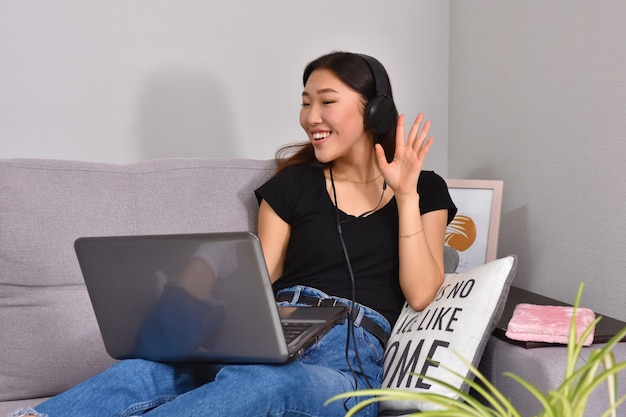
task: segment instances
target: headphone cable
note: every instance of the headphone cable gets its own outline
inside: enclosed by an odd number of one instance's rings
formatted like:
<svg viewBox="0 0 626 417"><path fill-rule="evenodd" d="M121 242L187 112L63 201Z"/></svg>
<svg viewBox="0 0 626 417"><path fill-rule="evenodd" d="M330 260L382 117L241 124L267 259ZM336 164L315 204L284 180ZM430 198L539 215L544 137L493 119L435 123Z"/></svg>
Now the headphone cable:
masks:
<svg viewBox="0 0 626 417"><path fill-rule="evenodd" d="M348 314L348 323L346 349L345 352L347 364L355 381L355 388L358 389L358 380L350 362L349 355L349 346L351 338L355 351L355 357L368 388L373 389L373 386L363 368L362 362L359 354L355 336L353 323L354 317L353 318L354 305L356 302L356 285L351 263L343 236L337 199L337 195L331 166L329 166L329 173L333 194L335 210L337 228L344 257L346 261L351 287L351 303ZM383 193L378 203L374 209L359 216L359 218L371 213L375 211L381 203L386 187L386 181L383 184Z"/></svg>

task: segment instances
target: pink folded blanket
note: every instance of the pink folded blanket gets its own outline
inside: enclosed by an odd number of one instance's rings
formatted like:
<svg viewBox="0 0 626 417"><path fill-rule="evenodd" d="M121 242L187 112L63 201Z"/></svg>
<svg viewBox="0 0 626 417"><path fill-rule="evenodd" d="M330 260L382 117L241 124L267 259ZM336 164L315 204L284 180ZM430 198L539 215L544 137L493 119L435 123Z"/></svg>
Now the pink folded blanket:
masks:
<svg viewBox="0 0 626 417"><path fill-rule="evenodd" d="M507 337L514 340L523 341L567 344L569 331L573 312L573 307L565 306L549 306L521 303L516 306L506 332ZM596 318L593 310L578 307L577 311L576 322L577 339L579 339L584 331ZM583 346L592 345L594 332L592 331L584 341Z"/></svg>

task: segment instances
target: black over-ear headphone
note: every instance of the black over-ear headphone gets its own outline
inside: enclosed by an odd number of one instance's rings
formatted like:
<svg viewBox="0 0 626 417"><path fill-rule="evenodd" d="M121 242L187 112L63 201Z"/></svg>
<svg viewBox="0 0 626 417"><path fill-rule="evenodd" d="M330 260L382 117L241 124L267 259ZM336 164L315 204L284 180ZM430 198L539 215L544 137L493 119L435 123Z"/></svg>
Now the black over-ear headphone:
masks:
<svg viewBox="0 0 626 417"><path fill-rule="evenodd" d="M397 111L393 100L391 96L391 88L383 66L379 61L372 57L364 54L357 54L365 61L369 68L374 81L376 92L376 96L367 103L364 114L365 126L369 129L376 135L383 135L390 131L396 120Z"/></svg>

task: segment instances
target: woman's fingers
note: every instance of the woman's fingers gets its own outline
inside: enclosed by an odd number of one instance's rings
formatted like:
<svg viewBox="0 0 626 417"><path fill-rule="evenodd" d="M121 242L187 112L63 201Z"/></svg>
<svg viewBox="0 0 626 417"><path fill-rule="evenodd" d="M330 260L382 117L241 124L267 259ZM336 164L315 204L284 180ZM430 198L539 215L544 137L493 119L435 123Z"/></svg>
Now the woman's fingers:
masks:
<svg viewBox="0 0 626 417"><path fill-rule="evenodd" d="M424 117L423 113L417 114L417 116L412 125L407 137L404 136L404 124L405 116L401 115L399 116L396 134L396 151L403 148L409 148L422 157L426 156L434 138L428 136L431 124L427 119L422 126L422 124Z"/></svg>
<svg viewBox="0 0 626 417"><path fill-rule="evenodd" d="M381 172L385 170L389 163L386 158L386 156L383 148L381 144L377 143L376 145L375 143L375 153L379 169L381 170Z"/></svg>
<svg viewBox="0 0 626 417"><path fill-rule="evenodd" d="M411 143L413 149L418 150L424 145L430 129L430 121L425 121L423 126L420 132L419 128L423 117L421 114L416 120L414 127L417 129L414 132L414 138Z"/></svg>
<svg viewBox="0 0 626 417"><path fill-rule="evenodd" d="M398 119L396 131L396 150L404 146L405 146L404 126L404 122L405 118L404 114L400 114Z"/></svg>
<svg viewBox="0 0 626 417"><path fill-rule="evenodd" d="M434 136L430 136L432 137L429 137L425 144L419 149L419 153L418 155L421 159L425 159L425 158L428 153L431 146L434 140Z"/></svg>
<svg viewBox="0 0 626 417"><path fill-rule="evenodd" d="M421 112L416 118L409 132L409 134L407 138L407 145L410 146L414 146L417 141L419 137L419 130L423 119L423 115Z"/></svg>

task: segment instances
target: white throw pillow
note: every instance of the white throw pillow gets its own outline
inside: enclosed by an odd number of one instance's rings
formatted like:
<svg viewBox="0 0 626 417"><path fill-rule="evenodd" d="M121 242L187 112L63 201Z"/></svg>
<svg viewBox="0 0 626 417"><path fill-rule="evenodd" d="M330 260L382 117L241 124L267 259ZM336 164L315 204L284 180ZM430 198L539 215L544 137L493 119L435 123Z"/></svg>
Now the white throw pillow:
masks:
<svg viewBox="0 0 626 417"><path fill-rule="evenodd" d="M405 305L393 329L386 349L384 361L385 371L382 387L415 392L439 393L455 399L458 395L439 385L420 378L419 374L439 379L467 392L469 387L461 378L438 366L438 363L465 377L473 377L468 367L459 359L458 355L477 368L485 346L502 313L516 269L517 258L512 255L488 263L462 273L445 275L445 280L434 301L424 310L417 312ZM380 404L380 410L394 410L403 412L433 410L436 406L416 401L387 401Z"/></svg>

